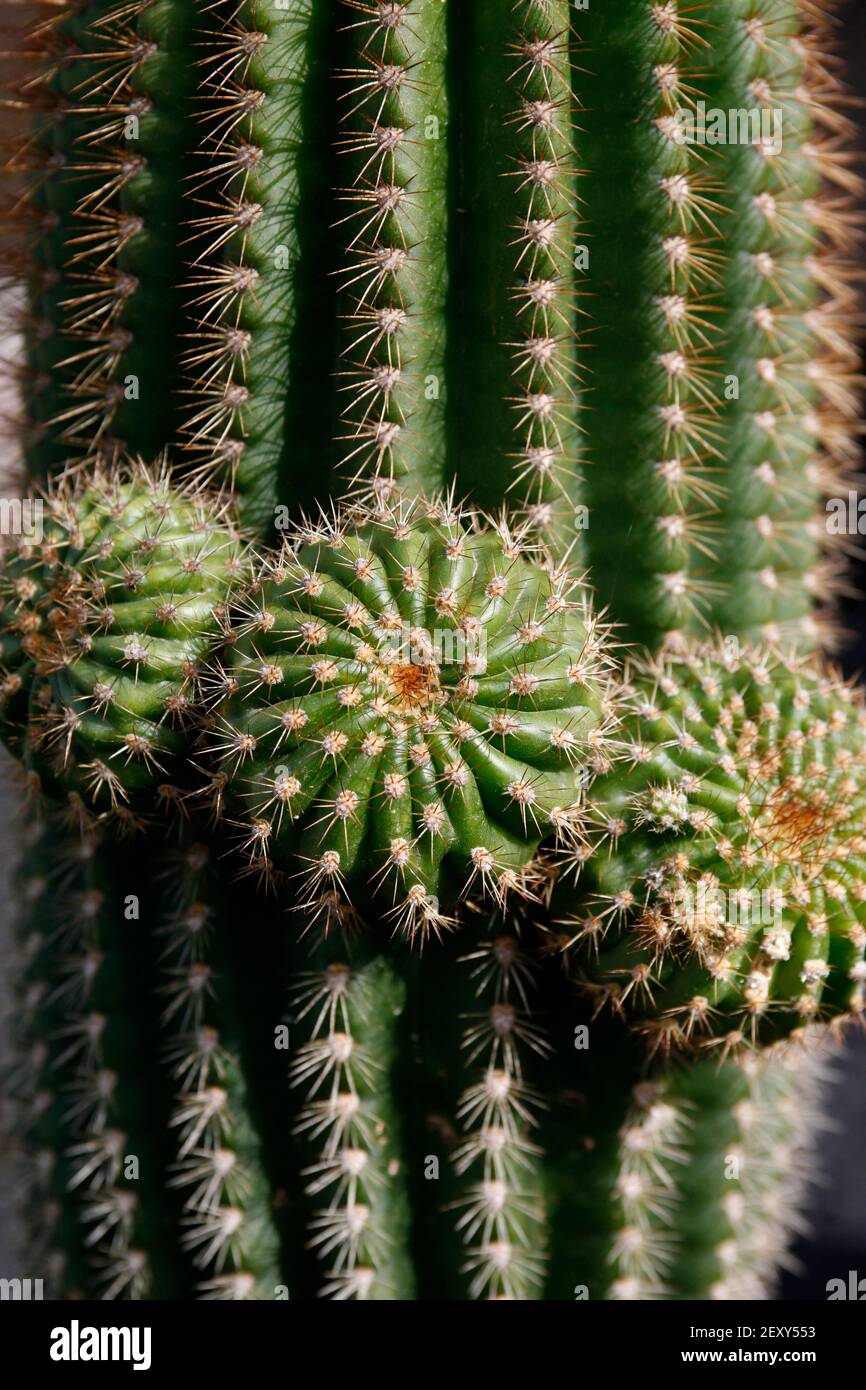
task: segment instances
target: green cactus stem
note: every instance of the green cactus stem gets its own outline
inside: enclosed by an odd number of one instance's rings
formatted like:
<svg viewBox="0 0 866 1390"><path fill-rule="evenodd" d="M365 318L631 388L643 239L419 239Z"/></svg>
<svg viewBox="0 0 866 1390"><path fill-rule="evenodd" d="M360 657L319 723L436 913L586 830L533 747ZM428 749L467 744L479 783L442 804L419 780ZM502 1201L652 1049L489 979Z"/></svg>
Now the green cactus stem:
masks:
<svg viewBox="0 0 866 1390"><path fill-rule="evenodd" d="M860 693L806 660L791 665L770 653L750 649L737 654L710 648L635 668L631 690L631 715L623 725L628 768L597 783L599 845L586 861L592 891L573 924L575 955L597 1000L619 1009L656 1049L732 1048L800 1033L814 1020L862 1016L866 975L866 884L863 819L866 713Z"/></svg>
<svg viewBox="0 0 866 1390"><path fill-rule="evenodd" d="M333 211L321 171L331 169L332 122L322 114L333 100L331 15L310 0L245 0L240 4L210 8L211 29L202 39L204 58L198 100L200 139L192 185L199 205L191 218L192 262L187 275L193 341L184 353L185 390L189 397L183 438L197 467L230 479L240 495L244 523L267 535L275 524L275 508L293 501L296 491L307 500L324 495L323 459L329 459L335 414L331 381L336 351L334 317L322 324L322 304L332 309L335 293L327 288L330 264L322 265L323 232Z"/></svg>
<svg viewBox="0 0 866 1390"><path fill-rule="evenodd" d="M175 1250L174 1226L164 1200L168 1101L150 1059L154 1054L147 993L154 983L148 948L135 920L126 911L132 898L139 901L141 886L127 859L103 856L97 838L84 837L58 860L57 847L61 824L49 819L27 862L21 895L29 904L26 928L32 944L19 1015L29 1049L30 1093L28 1135L38 1150L33 1163L37 1181L47 1186L33 1215L44 1226L40 1235L65 1296L75 1289L89 1297L142 1297L157 1286L165 1297L184 1296L183 1266Z"/></svg>
<svg viewBox="0 0 866 1390"><path fill-rule="evenodd" d="M587 365L583 328L591 322L581 301L587 277L582 267L583 199L580 73L572 74L570 52L572 9L567 0L523 0L511 6L485 0L477 4L451 7L451 39L456 92L454 117L461 129L459 174L451 178L452 197L460 212L454 233L458 250L450 309L460 319L460 329L449 342L450 436L452 467L461 489L482 507L495 508L505 500L570 546L575 536L575 503L582 497L578 466L582 456ZM457 63L460 51L476 54L473 64Z"/></svg>
<svg viewBox="0 0 866 1390"><path fill-rule="evenodd" d="M827 17L794 0L713 0L694 6L625 0L615 6L591 6L578 24L583 45L573 49L581 116L581 194L590 250L591 410L586 411L587 556L598 591L633 640L655 647L667 634L739 632L753 640L812 646L827 626L823 613L837 588L838 562L819 558L831 546L820 510L822 495L836 493L855 459L850 251L857 238L849 201L858 184L845 149L844 97L827 49Z"/></svg>
<svg viewBox="0 0 866 1390"><path fill-rule="evenodd" d="M179 1244L196 1266L196 1297L210 1300L277 1299L283 1286L278 1237L272 1214L270 1182L262 1165L260 1140L252 1120L240 1039L236 991L226 960L225 937L229 928L221 909L211 851L188 831L181 845L157 860L161 883L160 965L161 1027L163 1051L174 1097L168 1125L177 1149L167 1185L183 1197Z"/></svg>
<svg viewBox="0 0 866 1390"><path fill-rule="evenodd" d="M49 492L43 539L11 548L0 587L4 727L36 784L65 797L62 886L35 867L33 928L23 928L21 1124L32 1163L33 1225L61 1293L235 1300L765 1298L796 1223L803 1139L822 1080L780 1041L831 1036L864 1009L863 700L811 657L841 578L816 513L853 464L855 192L836 73L816 0L622 0L581 10L562 1L49 0L34 49L43 62L28 139L13 160L13 283L27 293L25 435L30 473L69 476ZM235 493L244 524L266 546L274 529L288 533L250 577L230 504L198 490L212 476ZM607 622L651 652L612 683ZM707 142L712 107L758 118L730 144ZM138 863L101 833L135 827ZM192 822L203 789L213 797L213 825ZM759 126L780 108L782 148ZM142 896L144 918L126 920L126 900ZM147 464L115 473L129 452Z"/></svg>
<svg viewBox="0 0 866 1390"><path fill-rule="evenodd" d="M538 1141L546 1146L551 1238L546 1297L581 1301L758 1300L773 1298L779 1269L790 1263L790 1247L800 1228L804 1190L815 1177L814 1143L826 1088L826 1066L815 1049L798 1048L794 1066L779 1049L734 1060L705 1059L646 1071L637 1047L629 1047L621 1029L592 1023L588 1050L557 1061L550 1115L543 1118Z"/></svg>
<svg viewBox="0 0 866 1390"><path fill-rule="evenodd" d="M403 492L437 493L446 483L446 347L449 117L446 90L446 6L344 3L341 7L353 42L348 65L339 75L340 153L337 230L341 240L341 316L346 322L339 384L344 400L340 463L346 479L396 483Z"/></svg>
<svg viewBox="0 0 866 1390"><path fill-rule="evenodd" d="M289 1080L304 1100L295 1125L309 1156L300 1174L306 1198L306 1242L325 1266L319 1296L335 1300L411 1300L415 1295L415 1274L410 1246L411 1212L407 1201L404 1151L401 1139L401 1120L391 1079L399 1022L405 1004L406 986L392 960L353 946L337 931L299 959L290 997L294 1032L306 1040L294 1046Z"/></svg>
<svg viewBox="0 0 866 1390"><path fill-rule="evenodd" d="M77 983L69 971L70 962L89 959L91 974L98 960L85 954L93 901L83 890L86 858L93 846L84 844L72 865L51 855L52 840L39 825L31 824L13 883L17 907L12 936L17 948L16 967L9 980L12 999L10 1036L11 1058L4 1080L9 1101L20 1175L20 1201L28 1263L46 1271L46 1288L52 1297L67 1291L83 1293L90 1280L78 1203L67 1189L73 1168L63 1145L69 1142L60 1090L70 1070L61 1060L62 1050L57 1031L69 1020L63 1006ZM55 895L59 885L68 905L64 919L58 925ZM58 929L62 935L63 950L58 940Z"/></svg>
<svg viewBox="0 0 866 1390"><path fill-rule="evenodd" d="M39 94L36 130L19 159L28 179L28 194L11 209L33 262L27 326L28 368L23 388L29 416L28 468L35 477L58 471L70 457L125 449L153 456L175 432L176 401L171 390L178 359L182 185L192 77L190 41L194 7L189 0L95 0L58 7L36 31L43 72L24 86L23 95Z"/></svg>
<svg viewBox="0 0 866 1390"><path fill-rule="evenodd" d="M250 597L239 605L227 668L215 674L217 693L227 695L212 739L234 798L247 810L246 845L254 862L301 876L304 907L327 914L373 886L390 905L384 919L411 937L442 930L448 903L475 886L498 897L519 889L543 838L571 844L580 834L585 771L601 757L605 739L607 663L603 632L589 610L578 577L534 559L522 538L501 527L484 529L449 506L400 502L311 522L277 558L268 560Z"/></svg>
<svg viewBox="0 0 866 1390"><path fill-rule="evenodd" d="M452 1175L449 1207L437 1217L440 1224L447 1215L454 1226L454 1246L448 1252L460 1275L452 1296L489 1299L534 1300L543 1296L549 1250L548 1157L538 1143L537 1130L546 1099L540 1085L550 1054L550 1042L538 1011L541 1003L536 960L513 926L494 921L485 931L459 943L462 949L456 964L463 995L457 1051L460 1075L457 1103L450 1117L459 1137L450 1154Z"/></svg>
<svg viewBox="0 0 866 1390"><path fill-rule="evenodd" d="M719 365L726 391L720 411L717 535L707 576L712 591L705 618L723 631L808 650L836 636L830 605L843 580L840 554L829 538L824 497L847 496L851 469L856 469L857 355L852 336L854 302L851 259L859 240L854 203L864 188L847 147L852 131L834 64L827 59L828 16L788 0L759 4L741 1L712 7L713 67L710 108L749 113L750 142L733 146L710 164L726 212L718 225L724 240L725 263L719 284Z"/></svg>

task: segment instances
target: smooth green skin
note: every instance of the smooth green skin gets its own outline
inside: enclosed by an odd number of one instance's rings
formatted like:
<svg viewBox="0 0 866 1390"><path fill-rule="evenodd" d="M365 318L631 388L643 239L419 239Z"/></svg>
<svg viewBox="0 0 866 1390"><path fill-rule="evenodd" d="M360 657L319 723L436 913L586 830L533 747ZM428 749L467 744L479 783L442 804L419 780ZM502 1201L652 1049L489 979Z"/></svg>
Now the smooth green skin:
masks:
<svg viewBox="0 0 866 1390"><path fill-rule="evenodd" d="M460 491L485 509L545 502L554 508L553 534L566 547L576 538L570 504L584 499L577 468L583 451L584 403L580 394L579 301L585 276L573 267L577 245L585 239L576 206L588 194L575 169L584 164L584 111L573 116L567 105L580 83L569 74L567 56L557 63L546 84L541 75L526 68L520 42L566 34L572 22L584 23L565 0L544 5L478 0L471 4L451 4L448 36L455 151L449 176L453 270L449 305L449 469ZM551 393L556 399L560 448L553 476L539 483L521 462L525 449L545 442L540 424L521 425L521 397L528 391ZM543 315L533 316L514 292L530 277L556 279L558 288L547 331L559 341L551 363L532 372L520 357L520 346L532 333L543 334ZM548 99L559 104L550 131L537 134L518 119L522 101ZM526 221L542 217L556 220L555 250L527 250L520 230ZM562 165L548 189L532 191L520 169L520 162L531 158L553 160Z"/></svg>

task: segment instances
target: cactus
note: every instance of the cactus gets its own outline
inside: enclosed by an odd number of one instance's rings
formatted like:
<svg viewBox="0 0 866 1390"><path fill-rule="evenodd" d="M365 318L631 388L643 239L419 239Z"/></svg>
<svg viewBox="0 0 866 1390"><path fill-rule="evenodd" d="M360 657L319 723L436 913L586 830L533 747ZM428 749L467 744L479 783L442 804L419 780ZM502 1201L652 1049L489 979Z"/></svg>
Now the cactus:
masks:
<svg viewBox="0 0 866 1390"><path fill-rule="evenodd" d="M588 912L573 922L574 939L588 956L589 988L597 998L629 1013L655 1048L707 1048L782 1037L816 1019L862 1014L866 942L862 814L865 716L861 694L804 659L796 664L759 650L732 654L699 648L636 671L631 691L632 717L624 722L628 771L596 784L600 843L589 860L589 876L596 894Z"/></svg>
<svg viewBox="0 0 866 1390"><path fill-rule="evenodd" d="M395 927L413 936L442 931L448 901L476 886L500 899L512 888L525 891L538 843L573 844L582 833L582 772L603 756L607 658L603 632L587 606L585 590L576 574L532 561L532 545L502 526L485 530L450 506L397 502L303 526L277 557L268 559L249 597L239 602L227 668L216 676L217 688L226 690L213 739L230 791L248 810L247 843L253 861L302 876L301 901L310 914L337 915L353 884L380 889Z"/></svg>
<svg viewBox="0 0 866 1390"><path fill-rule="evenodd" d="M862 1011L861 698L813 650L836 639L831 602L845 580L818 514L855 462L857 387L849 258L858 238L847 122L827 25L812 0L622 0L575 14L565 0L404 0L50 0L31 40L13 114L31 120L9 163L8 276L25 294L21 444L29 477L46 484L44 537L13 546L2 567L3 730L51 827L24 863L19 1004L17 1090L35 1250L47 1255L62 1295L229 1299L664 1299L768 1296L798 1220L803 1154L822 1093L812 1047ZM734 920L746 894L771 904L773 923ZM610 631L645 650L620 671ZM719 144L716 127L742 113L748 129ZM56 930L51 906L61 891L77 904ZM62 844L60 880L46 870L53 836Z"/></svg>
<svg viewBox="0 0 866 1390"><path fill-rule="evenodd" d="M172 777L187 745L179 729L194 709L202 666L220 638L230 586L243 572L242 547L224 509L192 491L174 491L165 472L136 468L89 473L53 489L46 498L47 531L40 545L24 540L4 576L4 633L9 642L7 722L27 709L27 740L36 774L100 812L126 813L178 795Z"/></svg>

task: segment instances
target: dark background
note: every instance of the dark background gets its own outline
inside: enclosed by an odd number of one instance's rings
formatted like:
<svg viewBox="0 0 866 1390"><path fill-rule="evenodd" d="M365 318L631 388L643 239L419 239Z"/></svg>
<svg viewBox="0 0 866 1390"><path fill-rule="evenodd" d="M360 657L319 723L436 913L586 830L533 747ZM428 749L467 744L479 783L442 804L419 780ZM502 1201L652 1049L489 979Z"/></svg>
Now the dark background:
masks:
<svg viewBox="0 0 866 1390"><path fill-rule="evenodd" d="M838 1062L831 1067L824 1102L828 1128L819 1143L818 1168L807 1215L810 1230L796 1243L794 1254L796 1265L782 1280L780 1294L783 1299L826 1299L826 1282L832 1278L846 1278L850 1269L866 1279L866 1035L851 1035ZM839 6L840 26L839 48L845 59L849 88L866 103L866 3L862 0L847 0ZM866 666L866 554L855 565L854 581L861 596L842 605L842 615L848 632L841 660L847 674L865 678ZM856 108L852 114L860 126L859 148L866 152L866 108ZM861 333L866 361L866 333L861 326ZM866 321L866 289L864 285L864 317ZM860 256L866 259L866 242Z"/></svg>

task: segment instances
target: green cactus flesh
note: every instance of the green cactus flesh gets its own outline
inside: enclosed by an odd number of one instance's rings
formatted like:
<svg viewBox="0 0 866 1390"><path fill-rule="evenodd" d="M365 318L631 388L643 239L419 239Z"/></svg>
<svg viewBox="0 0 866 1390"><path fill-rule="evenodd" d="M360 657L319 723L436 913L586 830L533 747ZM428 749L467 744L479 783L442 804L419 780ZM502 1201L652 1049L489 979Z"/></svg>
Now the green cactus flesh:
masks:
<svg viewBox="0 0 866 1390"><path fill-rule="evenodd" d="M660 1048L729 1046L783 1036L818 1019L862 1013L866 978L866 890L863 825L866 713L859 693L806 660L792 664L761 650L732 653L706 649L648 664L634 673L624 731L629 771L616 772L595 786L600 843L588 860L589 904L575 914L574 935L592 991L625 1013Z"/></svg>
<svg viewBox="0 0 866 1390"><path fill-rule="evenodd" d="M61 791L75 793L99 812L128 810L134 802L172 795L172 772L182 778L187 741L181 729L195 703L202 666L220 638L226 601L232 584L243 572L242 546L228 517L193 491L177 492L164 472L139 470L88 475L82 487L60 487L48 495L46 533L41 546L25 541L7 573L4 629L9 634L11 718L21 704L25 674L30 676L28 741L34 772Z"/></svg>
<svg viewBox="0 0 866 1390"><path fill-rule="evenodd" d="M644 1072L618 1036L604 1035L605 1068L593 1066L590 1053L602 1039L594 1031L586 1065L563 1081L565 1102L541 1126L540 1141L548 1145L552 1227L548 1285L558 1296L584 1300L748 1300L772 1298L779 1268L790 1263L790 1248L799 1227L803 1193L814 1172L813 1145L826 1080L819 1060L802 1048L796 1066L774 1052L722 1062L710 1059Z"/></svg>
<svg viewBox="0 0 866 1390"><path fill-rule="evenodd" d="M192 75L188 62L195 16L190 0L155 0L148 4L120 5L111 0L64 6L40 33L47 65L46 94L36 140L26 153L34 174L29 236L35 263L29 331L30 359L25 391L32 419L28 466L35 475L57 471L69 456L122 449L154 455L177 428L171 385L178 363L179 301L176 289L181 261L183 187Z"/></svg>
<svg viewBox="0 0 866 1390"><path fill-rule="evenodd" d="M592 6L577 23L583 44L574 54L580 66L582 209L587 229L591 366L584 496L591 518L585 541L594 582L634 640L653 646L667 633L713 629L809 648L833 630L826 610L838 583L838 562L819 553L828 540L821 499L835 494L853 459L851 307L846 261L857 236L850 202L859 185L843 143L848 123L839 109L839 81L827 51L827 20L812 7L789 0L714 0L695 6L623 0L615 5Z"/></svg>
<svg viewBox="0 0 866 1390"><path fill-rule="evenodd" d="M326 913L371 879L388 904L386 918L412 935L441 929L446 901L475 884L499 897L520 884L543 838L570 844L581 832L583 775L603 750L607 661L603 632L592 618L578 577L534 560L532 548L503 528L480 529L448 505L408 502L312 522L278 558L268 560L250 596L240 604L226 669L216 673L216 688L226 692L212 740L233 794L247 809L246 845L263 868L277 867L302 877L301 902Z"/></svg>
<svg viewBox="0 0 866 1390"><path fill-rule="evenodd" d="M230 928L220 902L219 885L210 850L187 830L178 848L163 851L157 862L161 881L160 922L155 933L161 944L159 974L163 1054L174 1095L168 1125L175 1151L167 1185L183 1197L179 1245L195 1267L194 1295L207 1300L271 1299L279 1297L283 1281L269 1179L262 1162L261 1141L251 1115L236 988L227 957L226 941Z"/></svg>
<svg viewBox="0 0 866 1390"><path fill-rule="evenodd" d="M576 8L563 1L47 0L14 104L32 109L32 127L12 161L9 279L25 290L22 454L31 478L51 477L42 537L9 548L0 585L2 735L36 787L66 799L22 864L14 1086L33 1254L60 1296L238 1299L700 1299L768 1297L792 1239L822 1078L807 1045L864 1011L863 701L808 654L836 634L830 604L844 583L820 510L857 464L853 198L860 192L826 16L811 0L625 0ZM607 621L651 651L613 681ZM235 515L264 542L288 532L250 576ZM102 836L116 826L137 835L131 852ZM711 138L718 113L738 131Z"/></svg>
<svg viewBox="0 0 866 1390"><path fill-rule="evenodd" d="M16 1086L32 1157L27 1169L38 1178L30 1214L30 1239L47 1254L57 1296L141 1297L157 1286L164 1297L183 1297L185 1285L177 1254L171 1205L165 1202L168 1096L157 1071L148 987L156 986L148 945L127 918L119 885L141 892L131 864L90 836L81 839L71 856L57 857L58 823L48 820L29 856L21 883L25 914L22 925L30 943L29 962L16 1016L30 1084Z"/></svg>

